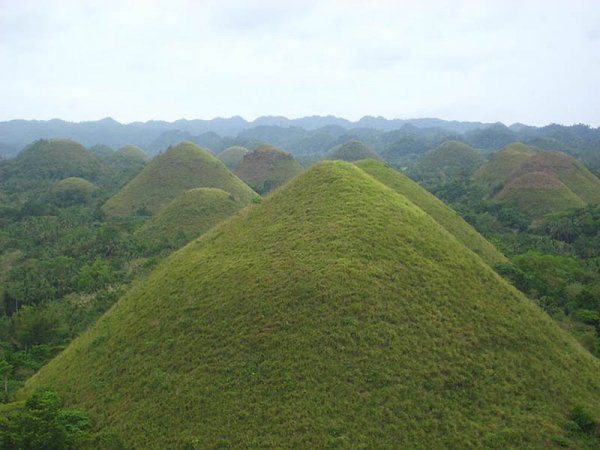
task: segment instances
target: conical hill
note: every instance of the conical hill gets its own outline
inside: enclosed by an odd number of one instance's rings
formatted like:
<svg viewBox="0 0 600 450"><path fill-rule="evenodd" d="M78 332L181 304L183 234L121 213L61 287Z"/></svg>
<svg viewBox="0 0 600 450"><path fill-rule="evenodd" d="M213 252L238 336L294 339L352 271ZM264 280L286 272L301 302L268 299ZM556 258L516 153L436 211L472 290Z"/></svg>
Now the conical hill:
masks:
<svg viewBox="0 0 600 450"><path fill-rule="evenodd" d="M202 234L217 224L239 211L244 205L235 199L232 194L216 188L196 188L185 192L177 197L168 205L147 221L136 233L143 240L156 246L180 247L184 243Z"/></svg>
<svg viewBox="0 0 600 450"><path fill-rule="evenodd" d="M485 159L481 153L472 147L460 141L451 140L444 142L422 158L416 166L414 170L419 177L423 179L427 179L450 180L459 176L463 177L472 175L475 170L485 162Z"/></svg>
<svg viewBox="0 0 600 450"><path fill-rule="evenodd" d="M129 215L141 210L152 213L156 213L179 195L192 188L205 187L218 188L230 193L236 199L245 205L258 197L250 188L226 168L224 164L209 152L190 142L182 142L157 156L134 178L102 206L104 210L108 215Z"/></svg>
<svg viewBox="0 0 600 450"><path fill-rule="evenodd" d="M296 161L292 155L272 145L261 145L252 152L245 154L242 161L237 166L235 173L259 194L265 194L279 186L302 171L303 167Z"/></svg>
<svg viewBox="0 0 600 450"><path fill-rule="evenodd" d="M333 160L342 160L350 162L366 159L372 159L382 161L381 156L370 146L358 140L352 140L330 149L326 156L326 159Z"/></svg>
<svg viewBox="0 0 600 450"><path fill-rule="evenodd" d="M379 181L406 197L416 205L422 209L467 247L476 253L492 267L495 263L507 261L505 257L487 240L483 237L457 213L436 197L411 179L384 163L372 160L364 160L354 163L359 167Z"/></svg>
<svg viewBox="0 0 600 450"><path fill-rule="evenodd" d="M316 164L256 205L220 225L166 259L151 275L132 289L90 329L28 381L23 396L40 386L54 386L69 404L89 412L101 429L118 434L127 446L146 449L191 448L542 448L579 445L565 424L574 405L581 405L597 418L600 413L600 363L562 330L545 313L502 279L478 257L415 204L350 163L336 161Z"/></svg>
<svg viewBox="0 0 600 450"><path fill-rule="evenodd" d="M94 182L106 184L110 182L111 170L86 148L77 142L66 139L41 139L34 142L21 151L11 162L10 170L6 179L1 181L8 189L25 190L51 185L59 180L70 177L78 177Z"/></svg>
<svg viewBox="0 0 600 450"><path fill-rule="evenodd" d="M532 156L536 154L537 150L521 143L513 143L508 145L504 148L491 156L490 160L481 166L474 174L474 179L479 182L485 185L496 186L506 181L512 172L517 169L523 164Z"/></svg>

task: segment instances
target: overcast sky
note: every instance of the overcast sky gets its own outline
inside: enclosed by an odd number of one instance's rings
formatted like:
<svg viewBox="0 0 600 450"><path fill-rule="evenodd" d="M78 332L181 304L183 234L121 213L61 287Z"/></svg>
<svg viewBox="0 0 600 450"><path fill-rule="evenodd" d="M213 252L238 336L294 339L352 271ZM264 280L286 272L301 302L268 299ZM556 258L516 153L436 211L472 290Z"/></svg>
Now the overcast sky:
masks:
<svg viewBox="0 0 600 450"><path fill-rule="evenodd" d="M110 116L124 123L137 120L243 116L249 120L262 115L284 115L290 117L331 114L355 120L365 115L380 115L390 118L438 117L443 119L516 122L539 125L553 122L569 124L581 122L600 127L600 0L527 1L435 1L217 0L119 1L105 0L0 0L0 121L16 118L92 120Z"/></svg>

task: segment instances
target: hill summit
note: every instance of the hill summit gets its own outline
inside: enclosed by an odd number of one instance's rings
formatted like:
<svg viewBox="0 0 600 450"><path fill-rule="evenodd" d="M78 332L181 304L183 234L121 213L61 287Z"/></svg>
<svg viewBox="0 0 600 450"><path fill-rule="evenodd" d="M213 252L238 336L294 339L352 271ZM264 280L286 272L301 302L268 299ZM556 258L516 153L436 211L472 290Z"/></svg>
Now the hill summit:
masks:
<svg viewBox="0 0 600 450"><path fill-rule="evenodd" d="M141 172L104 204L103 209L108 215L128 215L140 210L144 210L151 213L156 213L179 195L192 188L205 187L218 188L230 193L233 197L244 205L249 203L258 196L237 177L226 168L224 164L208 151L190 142L185 141L156 156Z"/></svg>
<svg viewBox="0 0 600 450"><path fill-rule="evenodd" d="M572 408L580 405L596 417L600 414L600 362L557 326L552 319L500 277L421 208L354 165L336 160L314 165L255 206L216 227L166 259L151 275L134 287L90 329L29 380L22 396L41 386L53 386L68 403L88 411L101 429L118 434L127 446L150 449L203 447L258 448L518 448L579 447L578 437L565 426Z"/></svg>
<svg viewBox="0 0 600 450"><path fill-rule="evenodd" d="M326 159L331 160L341 160L351 162L366 159L372 159L382 161L381 156L370 146L358 140L352 140L333 148L326 154Z"/></svg>
<svg viewBox="0 0 600 450"><path fill-rule="evenodd" d="M485 162L483 155L472 147L460 141L452 140L444 142L422 158L416 166L415 171L419 178L426 179L432 178L444 181L458 177L466 177L472 175L475 170Z"/></svg>
<svg viewBox="0 0 600 450"><path fill-rule="evenodd" d="M256 191L260 194L265 194L293 177L302 171L302 166L294 159L292 155L272 145L261 145L252 152L245 154L242 161L236 168L235 173Z"/></svg>

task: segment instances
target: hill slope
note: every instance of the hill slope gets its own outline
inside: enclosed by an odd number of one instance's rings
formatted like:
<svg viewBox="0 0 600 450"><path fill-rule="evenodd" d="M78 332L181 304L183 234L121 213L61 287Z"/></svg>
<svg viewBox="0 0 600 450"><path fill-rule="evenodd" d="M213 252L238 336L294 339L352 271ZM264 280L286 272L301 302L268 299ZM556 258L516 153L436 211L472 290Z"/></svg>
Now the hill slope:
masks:
<svg viewBox="0 0 600 450"><path fill-rule="evenodd" d="M14 160L10 160L10 168L7 172L8 176L3 182L8 189L15 188L26 190L47 184L51 184L59 180L70 177L77 177L96 182L107 182L110 177L110 171L94 154L77 142L65 139L42 139L33 143L21 151Z"/></svg>
<svg viewBox="0 0 600 450"><path fill-rule="evenodd" d="M274 146L268 145L261 145L255 150L243 156L243 160L236 168L235 173L258 193L265 194L301 172L303 168L291 155Z"/></svg>
<svg viewBox="0 0 600 450"><path fill-rule="evenodd" d="M332 160L341 160L351 162L366 159L373 159L381 161L383 160L379 154L371 147L360 141L352 140L350 141L332 148L327 154L325 159Z"/></svg>
<svg viewBox="0 0 600 450"><path fill-rule="evenodd" d="M505 257L488 241L484 238L458 214L437 198L408 177L383 163L372 160L363 160L354 163L359 167L382 183L399 193L403 195L428 214L467 247L476 253L492 267L495 263L506 261Z"/></svg>
<svg viewBox="0 0 600 450"><path fill-rule="evenodd" d="M421 178L432 178L444 180L448 180L461 176L469 176L486 161L483 155L472 147L460 141L450 140L441 144L432 151L426 155L416 164L415 171Z"/></svg>
<svg viewBox="0 0 600 450"><path fill-rule="evenodd" d="M110 166L123 179L130 178L140 171L148 162L150 158L144 150L137 146L129 144L120 148L106 158L106 164Z"/></svg>
<svg viewBox="0 0 600 450"><path fill-rule="evenodd" d="M244 157L249 151L247 148L239 146L233 146L227 148L216 156L231 170L235 170L242 161Z"/></svg>
<svg viewBox="0 0 600 450"><path fill-rule="evenodd" d="M531 157L537 153L535 149L520 143L514 143L508 145L498 152L492 155L489 161L482 165L474 174L474 179L479 182L485 185L494 186L501 184L507 180L512 172L517 169Z"/></svg>
<svg viewBox="0 0 600 450"><path fill-rule="evenodd" d="M518 144L512 144L496 154L474 174L475 181L489 187L492 201L510 204L530 216L534 221L542 218L545 214L583 207L589 204L600 204L600 180L581 163L570 156L560 152L548 152Z"/></svg>
<svg viewBox="0 0 600 450"><path fill-rule="evenodd" d="M231 194L220 189L212 188L196 188L185 192L176 198L158 213L145 223L137 232L138 236L142 236L146 241L157 244L176 247L202 234L217 224L239 211L244 205L235 199Z"/></svg>
<svg viewBox="0 0 600 450"><path fill-rule="evenodd" d="M562 426L572 406L579 403L600 415L600 363L553 323L538 307L515 290L422 210L354 165L341 162L325 162L312 167L257 205L210 231L165 260L146 280L133 288L108 313L28 382L22 396L39 386L54 386L69 404L88 410L102 428L119 434L127 445L137 448L229 447L236 448L462 448L469 447L522 448L574 447L578 445Z"/></svg>
<svg viewBox="0 0 600 450"><path fill-rule="evenodd" d="M190 189L200 187L212 187L222 189L230 193L238 200L244 204L249 203L258 196L246 185L225 167L223 163L207 151L190 142L182 142L154 158L146 167L103 206L104 211L110 215L127 215L132 214L141 209L156 213L179 195Z"/></svg>

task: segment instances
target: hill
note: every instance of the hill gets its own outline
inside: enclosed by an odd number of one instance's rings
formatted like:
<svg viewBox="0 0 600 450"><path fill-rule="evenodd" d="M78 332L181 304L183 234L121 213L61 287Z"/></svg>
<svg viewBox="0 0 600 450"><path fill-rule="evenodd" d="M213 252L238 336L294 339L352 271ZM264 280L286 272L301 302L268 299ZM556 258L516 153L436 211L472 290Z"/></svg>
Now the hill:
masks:
<svg viewBox="0 0 600 450"><path fill-rule="evenodd" d="M98 191L98 187L92 183L82 178L74 177L70 177L59 181L53 187L51 191L51 198L61 206L83 203L89 202L94 192Z"/></svg>
<svg viewBox="0 0 600 450"><path fill-rule="evenodd" d="M178 247L202 234L217 224L239 211L244 205L235 199L231 194L220 189L212 188L196 188L187 191L177 197L158 213L147 221L135 234L154 245Z"/></svg>
<svg viewBox="0 0 600 450"><path fill-rule="evenodd" d="M247 148L239 146L233 146L226 149L219 153L217 157L231 170L235 170L242 161L244 157L249 151Z"/></svg>
<svg viewBox="0 0 600 450"><path fill-rule="evenodd" d="M366 159L373 159L382 161L381 156L371 147L360 141L352 140L332 148L327 154L325 159L332 160L341 160L351 162Z"/></svg>
<svg viewBox="0 0 600 450"><path fill-rule="evenodd" d="M520 143L513 143L508 145L498 152L492 155L489 161L482 165L474 174L474 179L479 183L490 186L497 186L505 182L513 171L517 169L531 157L537 153L537 150L533 148Z"/></svg>
<svg viewBox="0 0 600 450"><path fill-rule="evenodd" d="M107 157L105 162L123 179L127 179L139 172L148 162L150 158L144 150L137 146L130 144L122 147Z"/></svg>
<svg viewBox="0 0 600 450"><path fill-rule="evenodd" d="M128 183L116 194L106 202L102 209L109 215L130 215L142 210L154 214L167 205L179 195L190 189L200 187L209 187L218 188L230 193L243 204L248 204L258 196L246 185L225 167L223 163L207 151L190 142L183 142L156 156L139 174Z"/></svg>
<svg viewBox="0 0 600 450"><path fill-rule="evenodd" d="M404 196L428 214L467 247L476 253L486 262L493 267L495 263L507 261L505 257L488 241L484 238L458 214L437 198L408 177L383 163L372 160L363 160L354 163L359 167L379 181Z"/></svg>
<svg viewBox="0 0 600 450"><path fill-rule="evenodd" d="M65 139L43 139L35 142L23 149L10 164L10 168L6 171L8 176L4 181L5 188L9 190L28 190L50 185L62 179L70 177L77 177L96 182L106 183L111 175L110 170L94 154L77 142Z"/></svg>
<svg viewBox="0 0 600 450"><path fill-rule="evenodd" d="M581 448L575 422L567 422L575 406L586 408L594 419L600 415L600 362L581 347L532 302L517 291L419 207L352 164L337 161L316 164L265 199L171 255L87 331L28 381L22 397L41 385L54 387L69 405L88 411L101 429L119 435L127 446L144 449L229 447L234 448Z"/></svg>
<svg viewBox="0 0 600 450"><path fill-rule="evenodd" d="M90 151L101 160L105 160L113 154L114 154L114 149L106 145L101 144L97 144L90 147L89 148Z"/></svg>
<svg viewBox="0 0 600 450"><path fill-rule="evenodd" d="M493 197L495 201L507 203L526 213L534 219L538 219L549 213L579 208L586 206L585 202L555 176L546 172L536 171L534 172L528 172L510 179L505 185L502 190Z"/></svg>
<svg viewBox="0 0 600 450"><path fill-rule="evenodd" d="M475 171L479 167L486 161L483 155L472 147L460 141L450 140L452 141L446 141L424 156L416 165L414 169L415 173L422 179L428 179L432 178L443 181L450 180L460 177L464 177L471 176Z"/></svg>
<svg viewBox="0 0 600 450"><path fill-rule="evenodd" d="M271 145L261 145L255 150L245 155L235 171L235 173L259 194L265 194L274 189L301 172L303 168L291 155L276 147Z"/></svg>
<svg viewBox="0 0 600 450"><path fill-rule="evenodd" d="M507 203L515 207L535 220L540 220L545 214L583 207L589 204L600 204L600 180L581 163L570 156L560 152L541 151L521 144L512 144L495 155L474 174L475 181L489 187L491 200L495 202Z"/></svg>

